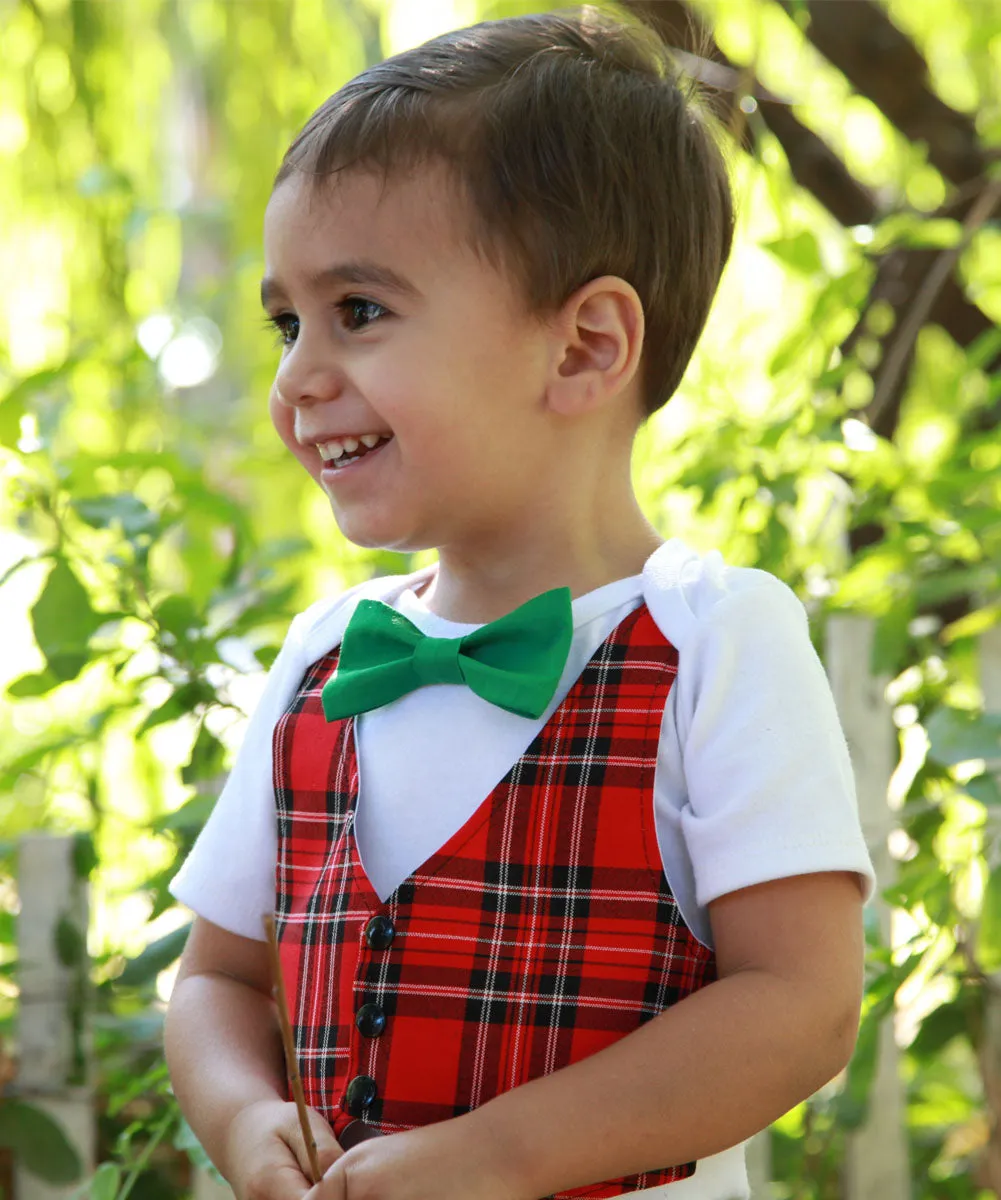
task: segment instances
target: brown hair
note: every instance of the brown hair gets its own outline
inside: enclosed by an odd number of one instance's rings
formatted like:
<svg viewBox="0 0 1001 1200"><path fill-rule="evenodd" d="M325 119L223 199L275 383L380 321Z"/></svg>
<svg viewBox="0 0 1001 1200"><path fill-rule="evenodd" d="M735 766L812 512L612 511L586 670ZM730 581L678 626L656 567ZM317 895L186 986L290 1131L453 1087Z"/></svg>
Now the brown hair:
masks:
<svg viewBox="0 0 1001 1200"><path fill-rule="evenodd" d="M314 113L285 154L274 187L294 172L313 175L316 185L335 172L356 167L380 169L385 175L437 159L448 167L472 203L472 244L495 264L513 270L532 312L555 312L578 287L603 274L619 275L635 288L645 308L646 334L642 363L645 411L652 414L676 391L704 324L733 240L733 203L716 124L701 105L693 82L683 80L655 32L624 15L586 8L484 22L434 39L369 68L341 88Z"/></svg>

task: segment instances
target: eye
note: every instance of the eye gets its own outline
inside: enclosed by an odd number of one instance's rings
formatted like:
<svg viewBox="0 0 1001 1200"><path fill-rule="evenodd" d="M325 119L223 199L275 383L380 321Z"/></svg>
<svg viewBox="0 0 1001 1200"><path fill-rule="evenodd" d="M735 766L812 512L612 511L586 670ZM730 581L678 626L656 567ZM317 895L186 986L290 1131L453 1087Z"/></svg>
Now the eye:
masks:
<svg viewBox="0 0 1001 1200"><path fill-rule="evenodd" d="M294 334L290 333L289 326L293 324L298 327L298 318L288 314L277 314L273 316L267 316L264 321L264 328L278 331L278 336L275 342L276 346L290 346L294 340Z"/></svg>
<svg viewBox="0 0 1001 1200"><path fill-rule="evenodd" d="M389 310L379 303L360 296L350 296L338 303L336 307L342 315L346 327L352 331L360 330L377 321L389 314Z"/></svg>
<svg viewBox="0 0 1001 1200"><path fill-rule="evenodd" d="M344 326L350 332L357 332L391 314L386 307L375 301L359 296L350 296L335 305ZM278 334L275 345L281 347L290 347L294 342L298 334L299 318L286 312L267 316L264 320L264 329L277 330Z"/></svg>

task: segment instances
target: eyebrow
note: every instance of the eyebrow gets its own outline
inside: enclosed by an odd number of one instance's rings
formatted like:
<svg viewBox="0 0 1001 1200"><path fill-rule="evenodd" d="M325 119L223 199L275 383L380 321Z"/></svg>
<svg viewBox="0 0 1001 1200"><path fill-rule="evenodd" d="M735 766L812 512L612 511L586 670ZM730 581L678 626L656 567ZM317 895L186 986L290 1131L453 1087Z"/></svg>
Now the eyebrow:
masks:
<svg viewBox="0 0 1001 1200"><path fill-rule="evenodd" d="M406 278L389 268L368 260L357 260L333 265L310 272L305 279L310 290L319 291L341 284L362 285L373 285L389 289L414 299L420 295L418 289ZM266 309L273 300L287 297L280 283L274 278L266 276L261 280L261 303Z"/></svg>

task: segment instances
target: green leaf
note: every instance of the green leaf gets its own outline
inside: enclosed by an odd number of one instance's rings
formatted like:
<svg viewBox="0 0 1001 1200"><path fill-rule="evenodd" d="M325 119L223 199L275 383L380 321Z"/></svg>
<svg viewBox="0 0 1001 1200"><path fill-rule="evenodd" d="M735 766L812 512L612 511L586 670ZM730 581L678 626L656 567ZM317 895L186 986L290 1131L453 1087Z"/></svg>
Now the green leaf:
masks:
<svg viewBox="0 0 1001 1200"><path fill-rule="evenodd" d="M762 247L786 265L805 274L813 274L823 270L823 265L816 237L806 229L793 236L762 243Z"/></svg>
<svg viewBox="0 0 1001 1200"><path fill-rule="evenodd" d="M186 595L176 594L168 597L154 609L154 616L159 625L180 640L187 640L192 636L196 636L204 623L203 617L198 611L190 598Z"/></svg>
<svg viewBox="0 0 1001 1200"><path fill-rule="evenodd" d="M896 247L921 248L948 248L956 245L962 237L963 231L960 222L947 218L930 219L922 214L910 212L893 213L879 222L869 251L878 255Z"/></svg>
<svg viewBox="0 0 1001 1200"><path fill-rule="evenodd" d="M211 702L215 698L215 694L207 684L199 680L195 680L181 686L157 709L149 714L136 732L137 738L158 725L172 721L193 712L199 704Z"/></svg>
<svg viewBox="0 0 1001 1200"><path fill-rule="evenodd" d="M33 563L38 562L45 561L53 556L46 554L40 554L38 555L28 556L24 557L17 561L4 571L0 576L0 588L20 570L24 567Z"/></svg>
<svg viewBox="0 0 1001 1200"><path fill-rule="evenodd" d="M79 363L79 355L69 357L57 367L47 368L26 377L18 382L0 401L0 443L15 449L20 438L20 419L27 410L26 402L37 393L43 393L53 384L64 378Z"/></svg>
<svg viewBox="0 0 1001 1200"><path fill-rule="evenodd" d="M54 933L55 946L58 958L65 967L74 967L79 965L84 961L86 954L86 939L85 934L78 923L73 917L63 914L58 920Z"/></svg>
<svg viewBox="0 0 1001 1200"><path fill-rule="evenodd" d="M180 830L180 844L176 850L175 856L167 868L154 874L146 882L145 889L151 901L149 920L154 922L160 915L177 906L177 901L169 891L170 882L176 874L186 854L185 847L190 848L195 839L191 832Z"/></svg>
<svg viewBox="0 0 1001 1200"><path fill-rule="evenodd" d="M11 393L0 402L0 444L15 450L20 439L21 420L26 411L23 397L16 394L16 388L14 393Z"/></svg>
<svg viewBox="0 0 1001 1200"><path fill-rule="evenodd" d="M152 980L163 970L177 960L184 948L191 926L188 924L167 934L153 942L135 958L130 960L116 982L123 986L139 986Z"/></svg>
<svg viewBox="0 0 1001 1200"><path fill-rule="evenodd" d="M80 736L71 734L63 736L34 747L22 755L8 763L3 764L3 773L0 777L0 791L10 791L21 776L34 768L51 754L55 754L82 740Z"/></svg>
<svg viewBox="0 0 1001 1200"><path fill-rule="evenodd" d="M198 831L205 824L215 805L217 799L216 795L199 794L189 800L178 809L159 818L153 824L154 832L180 831Z"/></svg>
<svg viewBox="0 0 1001 1200"><path fill-rule="evenodd" d="M947 1044L955 1038L968 1033L970 1028L969 1004L957 1000L944 1003L927 1015L922 1022L921 1026L910 1047L910 1052L920 1058L933 1059L940 1054Z"/></svg>
<svg viewBox="0 0 1001 1200"><path fill-rule="evenodd" d="M48 1183L64 1185L77 1182L82 1172L79 1156L60 1125L39 1107L20 1100L0 1098L0 1145L9 1147L25 1169Z"/></svg>
<svg viewBox="0 0 1001 1200"><path fill-rule="evenodd" d="M992 759L1001 756L1001 714L989 713L978 715L964 713L953 708L943 706L936 709L925 725L930 741L930 753L933 758L944 765L951 765L976 759Z"/></svg>
<svg viewBox="0 0 1001 1200"><path fill-rule="evenodd" d="M914 590L914 599L919 608L930 608L957 596L995 590L997 581L996 567L978 564L970 567L940 570L933 575L926 576L917 580Z"/></svg>
<svg viewBox="0 0 1001 1200"><path fill-rule="evenodd" d="M872 675L897 674L901 668L910 643L909 623L914 613L913 604L910 597L901 597L901 600L876 620L869 667Z"/></svg>
<svg viewBox="0 0 1001 1200"><path fill-rule="evenodd" d="M79 498L71 501L72 506L83 521L95 528L108 528L118 523L126 537L131 539L142 533L150 532L158 526L160 517L132 493L118 493Z"/></svg>
<svg viewBox="0 0 1001 1200"><path fill-rule="evenodd" d="M260 664L266 670L271 668L280 651L280 646L270 645L257 648L254 652L254 656Z"/></svg>
<svg viewBox="0 0 1001 1200"><path fill-rule="evenodd" d="M35 697L46 694L61 684L62 680L58 678L49 669L39 673L28 674L20 677L7 686L7 694L18 698L26 698Z"/></svg>
<svg viewBox="0 0 1001 1200"><path fill-rule="evenodd" d="M115 1200L121 1183L122 1173L119 1165L111 1162L105 1162L100 1164L91 1179L88 1190L89 1200Z"/></svg>
<svg viewBox="0 0 1001 1200"><path fill-rule="evenodd" d="M768 367L769 375L774 378L782 374L799 361L813 343L815 335L809 327L796 327L793 332L780 343Z"/></svg>
<svg viewBox="0 0 1001 1200"><path fill-rule="evenodd" d="M913 248L949 249L955 246L962 240L963 230L960 222L952 219L944 218L931 219L923 218L914 222L910 228L902 229L900 236L896 240L898 245Z"/></svg>
<svg viewBox="0 0 1001 1200"><path fill-rule="evenodd" d="M111 1117L118 1117L139 1098L151 1099L156 1096L165 1096L169 1094L169 1073L165 1062L161 1056L145 1071L138 1074L130 1074L109 1098L108 1112ZM119 1146L127 1146L135 1132L149 1129L150 1116L146 1115L145 1119L140 1118L132 1121L119 1134ZM159 1028L151 1030L154 1042L162 1041L163 1022L161 1017ZM138 1031L134 1022L119 1027L123 1033L131 1032L134 1037ZM141 1037L146 1041L146 1033Z"/></svg>
<svg viewBox="0 0 1001 1200"><path fill-rule="evenodd" d="M968 365L973 368L987 368L1001 351L1001 328L991 327L976 337L966 350L966 357Z"/></svg>
<svg viewBox="0 0 1001 1200"><path fill-rule="evenodd" d="M89 833L79 832L74 837L72 852L72 857L74 872L77 878L83 880L88 879L93 871L99 863L99 859L93 838Z"/></svg>
<svg viewBox="0 0 1001 1200"><path fill-rule="evenodd" d="M984 891L977 941L979 966L987 972L992 972L1001 968L1001 867L996 867L990 872Z"/></svg>
<svg viewBox="0 0 1001 1200"><path fill-rule="evenodd" d="M253 602L248 604L234 617L226 622L225 609L220 612L220 599L226 595L218 590L214 598L214 608L212 624L213 632L221 633L228 637L236 637L255 630L278 619L287 617L290 611L289 603L298 591L298 587L295 583L262 592Z"/></svg>
<svg viewBox="0 0 1001 1200"><path fill-rule="evenodd" d="M950 882L948 875L930 849L924 847L913 859L899 864L896 881L881 893L890 905L911 909L921 903L932 916L931 909L938 909L942 892L948 893ZM942 820L941 815L937 815L940 825ZM916 840L920 840L918 836L912 833Z"/></svg>
<svg viewBox="0 0 1001 1200"><path fill-rule="evenodd" d="M963 785L963 790L975 800L987 807L1001 805L1001 786L993 774L986 773L975 777Z"/></svg>
<svg viewBox="0 0 1001 1200"><path fill-rule="evenodd" d="M226 570L220 581L220 587L231 587L237 583L244 561L247 550L247 543L248 539L246 531L239 525L233 525L231 529L233 534L233 547L228 561Z"/></svg>
<svg viewBox="0 0 1001 1200"><path fill-rule="evenodd" d="M32 621L36 640L47 661L51 672L61 683L74 679L89 659L87 644L90 637L104 622L105 617L92 609L88 593L65 558L60 556L49 575L43 590L32 610Z"/></svg>
<svg viewBox="0 0 1001 1200"><path fill-rule="evenodd" d="M184 784L191 785L201 780L209 779L220 774L225 768L225 748L203 723L200 728L188 763L182 768L181 777Z"/></svg>
<svg viewBox="0 0 1001 1200"><path fill-rule="evenodd" d="M945 643L950 644L956 640L961 638L978 636L996 624L1001 620L1001 604L994 604L974 610L944 627L941 632L941 638Z"/></svg>

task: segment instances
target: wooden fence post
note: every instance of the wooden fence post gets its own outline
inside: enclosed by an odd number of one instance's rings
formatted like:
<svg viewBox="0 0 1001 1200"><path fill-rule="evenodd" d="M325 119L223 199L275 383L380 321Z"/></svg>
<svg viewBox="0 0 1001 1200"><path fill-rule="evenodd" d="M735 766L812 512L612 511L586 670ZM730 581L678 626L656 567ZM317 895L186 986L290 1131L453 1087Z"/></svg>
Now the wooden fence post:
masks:
<svg viewBox="0 0 1001 1200"><path fill-rule="evenodd" d="M897 760L893 721L885 698L886 678L872 676L869 668L875 623L870 619L835 614L827 624L826 667L853 763L862 826L877 876L877 888L881 891L893 883L896 868L888 847L888 835L897 823L887 800L888 785ZM903 1087L899 1072L899 1054L892 1016L881 1027L876 1072L871 1091L868 1120L849 1140L844 1167L845 1200L910 1200L911 1188ZM879 897L872 901L883 944L892 943L891 910Z"/></svg>
<svg viewBox="0 0 1001 1200"><path fill-rule="evenodd" d="M96 1130L88 1071L89 1050L84 1019L88 916L87 887L74 866L74 838L70 836L28 835L19 841L18 874L20 913L18 922L19 1032L18 1095L48 1112L61 1125L79 1154L85 1175L94 1170ZM47 1184L18 1167L15 1172L15 1200L58 1200L69 1195L77 1185L58 1187Z"/></svg>

